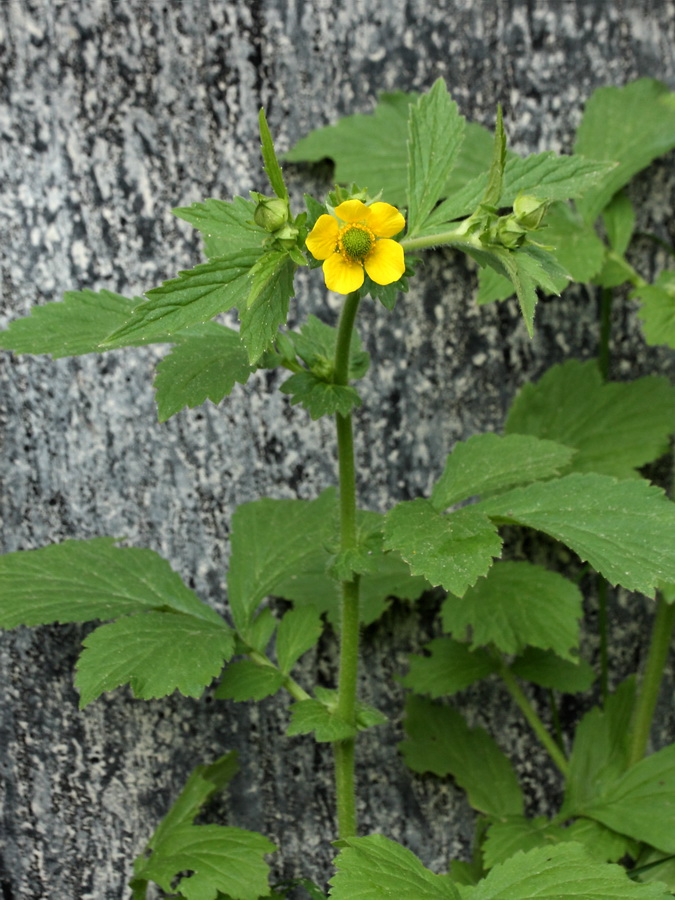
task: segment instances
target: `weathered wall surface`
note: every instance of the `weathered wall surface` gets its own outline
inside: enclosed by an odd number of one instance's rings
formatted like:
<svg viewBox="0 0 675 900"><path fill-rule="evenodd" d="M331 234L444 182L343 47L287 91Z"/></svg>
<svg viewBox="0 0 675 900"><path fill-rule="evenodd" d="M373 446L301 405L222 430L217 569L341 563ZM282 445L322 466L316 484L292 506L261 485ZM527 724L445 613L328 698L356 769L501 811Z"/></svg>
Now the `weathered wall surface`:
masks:
<svg viewBox="0 0 675 900"><path fill-rule="evenodd" d="M0 326L73 288L104 288L135 296L199 261L199 242L187 225L171 217L170 207L264 188L255 122L262 104L280 148L344 113L372 110L378 91L427 89L440 74L468 117L491 126L498 100L503 103L511 145L518 151L568 150L585 101L595 87L653 75L675 87L675 2L488 0L220 0L6 0L0 4ZM1 893L4 900L50 897L113 900L125 897L131 857L139 851L194 763L236 747L243 767L221 812L226 822L263 831L282 848L274 864L278 877L328 877L333 816L329 750L306 739L284 739L285 700L252 707L178 697L142 704L120 690L79 713L71 676L85 626L13 631L0 637L0 751L3 780ZM0 549L6 552L70 538L118 535L163 554L203 599L223 609L230 518L235 505L262 495L310 498L334 479L334 443L329 425L314 423L259 377L219 406L183 412L158 426L151 387L154 348L60 361L0 354ZM529 341L513 303L479 309L471 302L476 276L458 256L430 255L411 291L390 315L369 305L360 326L373 360L358 418L362 503L377 510L426 490L455 441L499 425L519 384L566 356L589 357L597 339L594 299L582 290L539 304L535 341ZM393 724L365 735L360 747L361 827L400 839L439 872L453 856L465 854L472 834L468 807L452 785L410 776L395 753L401 692L392 679L427 624L398 610L366 634L363 696L393 715ZM535 810L557 791L556 778L504 696L480 689L464 698L473 720L493 723L503 747L513 754ZM634 186L641 224L673 239L672 213L675 190L671 158ZM643 347L630 303L622 299L623 333L615 348L615 374L628 376L658 367L675 375L671 356ZM336 310L315 272L302 279L295 313L334 320ZM288 169L295 200L317 185L314 173ZM632 611L620 627L635 636L646 628L645 614ZM310 654L305 665L330 683L332 668ZM660 716L664 735L675 727L668 705Z"/></svg>

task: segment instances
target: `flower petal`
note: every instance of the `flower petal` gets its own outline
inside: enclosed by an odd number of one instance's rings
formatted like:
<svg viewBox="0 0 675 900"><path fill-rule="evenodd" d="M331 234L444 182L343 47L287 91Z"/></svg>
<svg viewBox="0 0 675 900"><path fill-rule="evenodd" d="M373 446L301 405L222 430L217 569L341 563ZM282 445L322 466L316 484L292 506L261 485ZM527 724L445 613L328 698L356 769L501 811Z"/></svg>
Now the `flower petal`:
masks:
<svg viewBox="0 0 675 900"><path fill-rule="evenodd" d="M327 258L323 265L323 269L326 286L329 290L342 294L348 294L359 289L364 282L364 273L362 263L355 261L347 261L339 253L335 253Z"/></svg>
<svg viewBox="0 0 675 900"><path fill-rule="evenodd" d="M334 208L334 213L340 220L346 223L359 222L366 222L370 216L370 208L365 205L361 200L355 199L345 201Z"/></svg>
<svg viewBox="0 0 675 900"><path fill-rule="evenodd" d="M335 218L331 215L323 214L317 220L305 242L308 249L317 260L324 260L331 256L335 251L339 232L339 227Z"/></svg>
<svg viewBox="0 0 675 900"><path fill-rule="evenodd" d="M405 226L405 218L396 207L384 202L376 202L369 207L370 213L368 221L368 225L377 237L391 238L399 233Z"/></svg>
<svg viewBox="0 0 675 900"><path fill-rule="evenodd" d="M364 261L366 272L373 281L382 285L390 284L398 280L405 272L404 252L402 246L396 241L389 239L381 239L376 242L373 249Z"/></svg>

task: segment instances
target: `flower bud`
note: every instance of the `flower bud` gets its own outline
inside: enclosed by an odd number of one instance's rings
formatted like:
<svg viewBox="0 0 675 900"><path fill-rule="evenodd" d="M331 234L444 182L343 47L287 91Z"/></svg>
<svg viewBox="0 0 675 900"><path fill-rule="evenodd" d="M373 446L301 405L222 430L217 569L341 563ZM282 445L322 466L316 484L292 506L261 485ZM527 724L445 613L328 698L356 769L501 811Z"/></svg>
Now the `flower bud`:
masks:
<svg viewBox="0 0 675 900"><path fill-rule="evenodd" d="M254 214L254 220L256 224L271 233L277 232L286 225L289 220L290 214L289 206L287 201L278 197L271 198L263 197L259 201Z"/></svg>
<svg viewBox="0 0 675 900"><path fill-rule="evenodd" d="M521 194L516 197L513 205L513 209L516 220L525 230L535 230L539 227L550 204L548 200L541 200L534 196Z"/></svg>

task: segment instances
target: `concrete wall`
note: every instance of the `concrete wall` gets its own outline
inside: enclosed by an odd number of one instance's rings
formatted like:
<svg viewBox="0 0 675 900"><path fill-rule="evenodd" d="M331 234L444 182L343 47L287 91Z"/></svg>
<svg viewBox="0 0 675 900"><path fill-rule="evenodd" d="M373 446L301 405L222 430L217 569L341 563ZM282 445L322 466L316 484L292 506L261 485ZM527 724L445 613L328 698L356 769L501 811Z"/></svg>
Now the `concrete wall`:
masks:
<svg viewBox="0 0 675 900"><path fill-rule="evenodd" d="M226 198L264 187L255 117L263 104L280 150L343 114L372 109L379 91L426 89L442 75L465 115L491 127L497 102L503 103L511 146L518 151L569 150L585 100L596 87L654 75L675 88L675 3L517 0L348 0L340 4L319 0L6 0L0 4L0 325L72 290L86 287L136 295L200 261L198 238L168 210L210 196ZM131 864L193 765L236 747L243 769L217 814L226 823L260 830L282 847L274 862L276 876L328 878L334 829L329 748L305 738L283 739L286 699L254 707L177 696L145 704L120 689L79 712L71 677L81 641L90 625L19 630L0 636L0 750L3 779L1 893L3 900L48 898L122 899ZM217 407L206 406L157 425L151 384L156 348L64 360L0 354L0 550L7 552L71 538L116 535L162 553L203 599L222 610L231 513L237 504L262 496L311 498L336 476L331 423L313 423L260 376ZM476 275L464 258L445 252L429 256L413 286L391 315L368 302L359 327L373 359L357 421L362 503L377 510L427 490L455 441L499 426L518 385L566 356L589 357L597 341L595 298L579 289L539 304L536 338L530 342L513 302L478 309L472 301ZM366 634L362 695L393 715L393 724L367 734L359 744L362 832L379 831L404 842L438 872L467 851L471 836L471 812L453 784L409 775L396 754L402 691L391 679L427 632L431 613L397 608ZM466 693L463 704L473 722L491 722L504 749L513 755L535 812L555 804L560 787L554 772L501 691L482 687ZM671 354L644 348L630 301L620 298L613 374L623 378L657 369L675 374ZM672 236L675 187L671 158L633 186L641 226ZM626 635L614 674L640 661L631 641L645 632L648 613L639 597L622 617L623 597L615 608L617 630ZM301 278L294 316L301 322L309 312L334 322L337 306L323 292L319 272ZM296 204L304 191L328 189L315 171L287 168ZM333 643L325 640L328 662L309 653L305 673L331 684ZM675 727L669 704L660 715L663 740ZM643 244L645 272L666 262Z"/></svg>

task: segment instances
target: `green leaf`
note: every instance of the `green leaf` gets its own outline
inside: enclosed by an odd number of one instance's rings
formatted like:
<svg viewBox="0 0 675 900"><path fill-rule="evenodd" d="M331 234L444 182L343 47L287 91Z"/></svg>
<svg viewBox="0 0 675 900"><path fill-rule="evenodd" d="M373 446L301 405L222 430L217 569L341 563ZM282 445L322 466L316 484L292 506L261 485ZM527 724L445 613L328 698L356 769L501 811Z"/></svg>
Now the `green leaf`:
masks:
<svg viewBox="0 0 675 900"><path fill-rule="evenodd" d="M141 298L130 299L105 290L99 292L85 290L65 292L63 302L53 302L32 309L30 315L12 322L6 331L0 333L0 348L11 350L17 353L50 354L55 359L101 351L100 344L109 334L123 325L131 315L133 309L141 302ZM131 340L129 346L141 343ZM163 340L171 340L165 336Z"/></svg>
<svg viewBox="0 0 675 900"><path fill-rule="evenodd" d="M335 161L334 180L341 184L357 183L367 189L372 197L382 190L384 200L397 205L406 205L407 126L410 104L415 101L417 95L400 93L381 94L379 102L372 115L355 115L342 118L337 124L314 130L283 156L289 162L314 161L329 158Z"/></svg>
<svg viewBox="0 0 675 900"><path fill-rule="evenodd" d="M653 597L660 582L675 583L675 558L671 550L675 544L675 504L668 500L663 491L642 480L621 482L604 475L574 473L550 482L540 482L521 489L516 489L471 507L477 514L482 513L506 523L515 523L538 529L563 542L611 582Z"/></svg>
<svg viewBox="0 0 675 900"><path fill-rule="evenodd" d="M408 153L408 235L412 235L421 230L429 214L444 193L445 186L458 154L464 135L465 120L459 113L457 104L452 101L443 80L439 78L428 93L422 96L415 105L410 108Z"/></svg>
<svg viewBox="0 0 675 900"><path fill-rule="evenodd" d="M515 292L514 286L510 279L505 276L500 274L494 269L490 267L478 268L478 291L475 298L477 305L483 305L495 301L505 300L511 297Z"/></svg>
<svg viewBox="0 0 675 900"><path fill-rule="evenodd" d="M95 629L83 642L85 649L78 660L75 684L80 693L80 709L104 693L129 682L134 696L140 699L151 699L169 695L178 689L184 696L200 697L204 689L221 671L224 661L230 658L234 650L233 634L224 621L220 625L189 615L172 612L152 611L123 617Z"/></svg>
<svg viewBox="0 0 675 900"><path fill-rule="evenodd" d="M274 694L284 685L284 674L275 667L260 665L249 659L235 661L226 668L219 684L214 693L216 699L228 699L240 702L253 700L258 701Z"/></svg>
<svg viewBox="0 0 675 900"><path fill-rule="evenodd" d="M387 599L391 597L408 600L415 600L431 586L423 577L411 576L409 567L395 552L375 554L376 564L373 571L360 576L359 618L362 624L369 625L380 617L387 607ZM292 573L275 585L271 593L300 604L313 606L321 613L325 612L333 625L339 628L340 589L338 582L327 573L331 558L327 548L304 564L301 570Z"/></svg>
<svg viewBox="0 0 675 900"><path fill-rule="evenodd" d="M385 548L396 550L408 564L413 575L422 575L434 586L441 585L459 596L481 575L485 574L501 551L502 542L493 525L481 514L476 515L474 508L466 507L448 516L440 515L427 500L417 499L399 504L387 514L385 521Z"/></svg>
<svg viewBox="0 0 675 900"><path fill-rule="evenodd" d="M639 299L643 304L638 313L638 317L642 320L643 333L648 344L655 345L665 344L675 350L675 271L670 270L660 273L654 285L646 285L635 289L630 296Z"/></svg>
<svg viewBox="0 0 675 900"><path fill-rule="evenodd" d="M632 202L624 191L620 190L614 196L604 209L602 215L610 246L615 253L621 256L625 253L629 245L634 230L636 218Z"/></svg>
<svg viewBox="0 0 675 900"><path fill-rule="evenodd" d="M254 369L249 365L247 354L241 343L238 332L213 322L203 326L202 333L183 338L178 346L159 363L154 383L159 421L163 422L186 406L192 409L209 400L216 405L233 390L235 383L245 384Z"/></svg>
<svg viewBox="0 0 675 900"><path fill-rule="evenodd" d="M288 736L303 734L314 733L314 737L317 742L330 742L347 739L354 735L354 730L350 724L339 717L335 709L331 709L318 699L296 701L290 706L291 720L286 732Z"/></svg>
<svg viewBox="0 0 675 900"><path fill-rule="evenodd" d="M567 827L554 824L544 817L530 819L520 816L516 816L504 821L490 824L483 849L485 867L490 868L505 861L518 852L527 852L539 847L550 847L556 844L573 841L582 844L590 856L598 862L616 862L628 853L632 843L623 835L618 834L591 820L577 820Z"/></svg>
<svg viewBox="0 0 675 900"><path fill-rule="evenodd" d="M505 430L508 434L528 434L556 441L578 450L568 468L581 472L599 472L622 478L636 478L636 468L659 457L667 450L669 436L675 429L675 389L665 377L649 376L625 383L604 383L595 361L570 360L548 370L538 382L525 384L514 401L506 419Z"/></svg>
<svg viewBox="0 0 675 900"><path fill-rule="evenodd" d="M494 867L477 886L460 887L462 900L550 900L633 900L666 900L669 896L662 885L643 886L631 881L623 868L617 865L596 862L577 843L563 843L557 846L537 848L527 853L519 852L503 863Z"/></svg>
<svg viewBox="0 0 675 900"><path fill-rule="evenodd" d="M542 440L523 435L511 435L504 437L491 433L472 436L468 441L457 443L448 457L443 473L433 488L430 500L435 509L441 511L473 496L488 494L511 487L554 476L567 468L575 450L552 441Z"/></svg>
<svg viewBox="0 0 675 900"><path fill-rule="evenodd" d="M577 815L611 784L628 766L628 747L635 696L635 680L631 678L623 682L615 692L608 697L603 708L595 707L586 713L577 727L569 767L563 810L568 814Z"/></svg>
<svg viewBox="0 0 675 900"><path fill-rule="evenodd" d="M93 619L107 620L117 616L152 609L170 608L222 626L223 619L189 590L165 560L151 550L136 548L117 548L115 538L97 538L89 540L65 542L34 550L14 552L0 557L0 627L8 629L18 626L87 621Z"/></svg>
<svg viewBox="0 0 675 900"><path fill-rule="evenodd" d="M447 637L441 637L432 641L423 648L431 655L425 656L409 656L409 673L400 680L402 684L416 693L428 695L434 698L449 696L464 689L476 681L488 676L497 670L496 662L489 654L482 650L472 651L464 644Z"/></svg>
<svg viewBox="0 0 675 900"><path fill-rule="evenodd" d="M579 639L579 624L582 614L582 595L576 585L559 574L529 563L501 561L494 565L487 574L466 591L462 599L449 595L442 605L443 628L459 640L466 640L471 635L471 649L493 645L504 653L512 655L522 652L526 646L552 650L559 656L575 663Z"/></svg>
<svg viewBox="0 0 675 900"><path fill-rule="evenodd" d="M289 674L296 663L302 656L316 644L323 630L323 624L319 614L314 607L307 606L290 610L283 616L277 632L276 643L276 653L278 664L283 674Z"/></svg>
<svg viewBox="0 0 675 900"><path fill-rule="evenodd" d="M519 193L532 194L542 200L561 201L580 196L609 170L613 168L612 164L578 156L563 156L550 151L521 158L507 151L501 193L494 207L510 207ZM482 170L478 170L472 180L466 179L452 192L447 192L447 199L434 210L428 219L423 233L428 234L447 229L447 223L475 212L484 197L488 184L487 165Z"/></svg>
<svg viewBox="0 0 675 900"><path fill-rule="evenodd" d="M585 222L568 204L560 202L555 204L547 211L543 230L540 233L541 241L553 247L552 252L562 267L576 282L583 283L589 282L602 268L607 249L593 227Z"/></svg>
<svg viewBox="0 0 675 900"><path fill-rule="evenodd" d="M591 665L584 660L578 660L574 662L561 658L551 651L542 650L535 647L529 647L513 661L510 667L514 675L524 680L529 681L542 687L566 693L581 693L590 689L595 680L595 672Z"/></svg>
<svg viewBox="0 0 675 900"><path fill-rule="evenodd" d="M452 707L433 702L413 695L407 699L404 726L408 738L398 745L407 764L415 773L431 772L439 776L451 775L466 792L471 806L478 811L497 818L522 814L524 800L515 774L508 759L487 732L481 728L470 729L460 713Z"/></svg>
<svg viewBox="0 0 675 900"><path fill-rule="evenodd" d="M529 336L533 337L534 312L537 300L536 288L541 287L546 293L558 295L560 291L559 284L566 274L552 254L531 245L525 245L517 251L502 250L498 253L493 247L489 254L500 262L505 272L513 283Z"/></svg>
<svg viewBox="0 0 675 900"><path fill-rule="evenodd" d="M288 193L284 181L282 171L279 165L276 154L272 137L267 122L264 109L261 109L259 113L259 126L261 141L262 154L264 162L264 166L272 187L277 196L282 199L288 200Z"/></svg>
<svg viewBox="0 0 675 900"><path fill-rule="evenodd" d="M259 896L269 896L268 867L262 856L275 851L275 847L268 839L257 833L227 826L183 824L171 829L155 846L152 855L137 877L156 882L163 890L174 893L177 889L186 900L217 900L219 890L235 900L258 900ZM192 874L182 876L176 885L175 878L187 870Z"/></svg>
<svg viewBox="0 0 675 900"><path fill-rule="evenodd" d="M675 744L672 744L643 759L617 778L602 785L595 797L584 805L583 813L601 822L613 830L622 832L639 841L647 843L666 853L675 853L675 806L672 799L675 794Z"/></svg>
<svg viewBox="0 0 675 900"><path fill-rule="evenodd" d="M338 331L336 327L329 326L313 315L309 315L305 324L301 327L300 332L290 332L286 335L290 340L295 351L310 369L318 374L331 372L334 362ZM363 350L361 339L355 330L350 345L349 379L359 379L367 372L369 365L369 354Z"/></svg>
<svg viewBox="0 0 675 900"><path fill-rule="evenodd" d="M262 253L262 249L255 251L241 251L229 256L219 258L186 271L180 272L178 276L147 292L148 300L136 307L128 321L101 343L101 349L112 349L132 343L145 344L166 340L166 335L171 335L192 325L208 321L218 314L237 306L241 308L245 304L250 288L249 272Z"/></svg>
<svg viewBox="0 0 675 900"><path fill-rule="evenodd" d="M506 160L506 135L504 129L501 105L497 106L497 112L493 156L487 176L486 188L482 198L482 204L498 207L502 191L504 172Z"/></svg>
<svg viewBox="0 0 675 900"><path fill-rule="evenodd" d="M157 846L175 827L191 823L211 797L225 787L238 771L237 754L235 750L225 754L211 764L200 764L193 769L182 791L158 826L148 844L149 849ZM144 865L146 859L139 857L140 862Z"/></svg>
<svg viewBox="0 0 675 900"><path fill-rule="evenodd" d="M341 850L335 862L337 872L330 881L332 886L330 894L331 900L381 900L386 897L398 900L459 900L459 895L449 876L435 874L428 870L411 851L379 834L364 837L348 838L337 843Z"/></svg>
<svg viewBox="0 0 675 900"><path fill-rule="evenodd" d="M281 392L290 395L292 405L302 405L309 413L313 421L325 416L337 413L343 416L347 416L353 408L361 405L362 401L357 391L351 386L333 384L309 371L304 371L293 375L280 386Z"/></svg>
<svg viewBox="0 0 675 900"><path fill-rule="evenodd" d="M248 254L261 255L264 242L269 238L268 232L254 223L255 203L236 196L231 202L211 198L188 206L172 209L173 214L194 226L203 236L205 253L208 259L226 256L233 257L239 254Z"/></svg>
<svg viewBox="0 0 675 900"><path fill-rule="evenodd" d="M315 501L293 500L274 500L266 498L239 506L232 519L231 554L228 582L229 604L237 629L244 634L252 621L254 612L265 597L273 593L276 586L301 568L333 535L336 501L334 489L323 492Z"/></svg>
<svg viewBox="0 0 675 900"><path fill-rule="evenodd" d="M614 160L619 164L583 195L578 205L586 221L593 222L617 191L630 181L635 174L647 166L657 157L675 147L675 108L669 100L672 95L666 85L653 79L643 78L622 87L605 87L596 90L588 101L577 134L575 152L600 160Z"/></svg>
<svg viewBox="0 0 675 900"><path fill-rule="evenodd" d="M275 340L280 325L285 324L288 315L289 301L294 292L293 276L297 267L286 251L274 250L267 252L250 271L249 277L252 281L245 308L240 307L241 338L247 350L250 363L254 365Z"/></svg>

